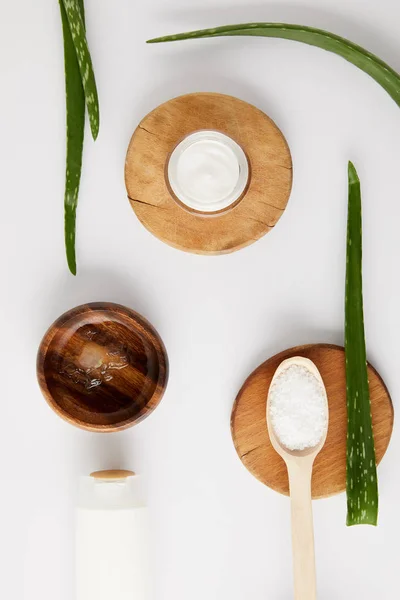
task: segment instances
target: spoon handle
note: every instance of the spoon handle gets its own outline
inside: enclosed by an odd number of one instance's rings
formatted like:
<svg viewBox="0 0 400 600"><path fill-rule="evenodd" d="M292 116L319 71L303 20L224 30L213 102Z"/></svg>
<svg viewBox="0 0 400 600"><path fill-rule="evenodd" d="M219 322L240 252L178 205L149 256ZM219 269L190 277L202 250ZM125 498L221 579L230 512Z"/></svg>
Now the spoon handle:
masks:
<svg viewBox="0 0 400 600"><path fill-rule="evenodd" d="M303 458L299 461L289 461L288 468L291 502L292 539L294 580L294 600L316 600L316 583L315 562L311 486L312 464Z"/></svg>

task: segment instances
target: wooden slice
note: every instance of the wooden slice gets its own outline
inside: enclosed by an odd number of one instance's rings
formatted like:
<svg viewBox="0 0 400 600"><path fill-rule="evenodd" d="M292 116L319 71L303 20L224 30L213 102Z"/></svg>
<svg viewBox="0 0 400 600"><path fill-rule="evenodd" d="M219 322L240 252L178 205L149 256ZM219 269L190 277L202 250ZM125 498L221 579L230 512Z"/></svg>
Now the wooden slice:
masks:
<svg viewBox="0 0 400 600"><path fill-rule="evenodd" d="M257 240L273 228L285 209L290 193L292 182L292 165L290 152L285 138L272 120L257 108L234 97L213 93L197 93L178 97L158 107L144 118L132 136L126 159L125 179L129 200L136 214L145 227L161 240L179 249L199 254L222 254L235 251ZM219 131L227 135L239 144L246 154L250 164L250 178L247 190L240 201L226 212L210 215L191 212L175 200L166 180L166 166L170 155L179 142L193 132L206 129Z"/></svg>
<svg viewBox="0 0 400 600"><path fill-rule="evenodd" d="M261 482L280 493L288 495L289 491L287 471L284 462L271 446L266 423L266 405L268 390L274 373L281 361L294 356L303 356L313 361L319 369L327 391L329 406L329 426L326 443L315 461L312 483L313 498L327 497L344 491L346 486L346 443L347 421L344 348L323 343L292 348L271 358L258 367L248 378L239 393L233 408L231 423L232 436L238 454L245 467ZM386 451L391 437L394 416L393 407L389 393L382 379L372 366L368 365L373 426L377 461L378 465Z"/></svg>

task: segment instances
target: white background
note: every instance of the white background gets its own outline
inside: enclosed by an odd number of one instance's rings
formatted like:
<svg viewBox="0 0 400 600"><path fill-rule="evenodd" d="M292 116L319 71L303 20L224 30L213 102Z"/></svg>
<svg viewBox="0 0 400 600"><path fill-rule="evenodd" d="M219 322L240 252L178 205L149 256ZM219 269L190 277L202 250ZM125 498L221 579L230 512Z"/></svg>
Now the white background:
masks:
<svg viewBox="0 0 400 600"><path fill-rule="evenodd" d="M1 1L0 40L1 332L1 397L0 596L9 600L71 600L74 596L73 541L77 477L96 469L115 467L130 468L146 474L156 542L152 566L158 600L288 600L292 597L289 501L261 485L243 468L232 445L229 425L232 402L245 377L263 360L286 347L309 342L342 343L348 158L356 163L363 186L365 317L369 358L386 380L396 408L400 387L398 344L400 325L399 223L400 109L373 80L340 58L301 44L277 40L236 38L147 47L143 41L156 35L236 22L278 20L322 27L363 45L400 71L400 4L395 0L347 0L238 3L233 0L145 0L86 0L88 36L98 83L101 107L101 132L95 144L87 131L78 219L78 276L74 278L67 272L63 243L63 201L65 138L63 52L58 1L50 0ZM126 198L123 176L125 151L138 120L159 104L181 93L210 90L231 94L258 106L275 120L288 139L294 162L294 188L288 208L275 230L254 245L226 257L201 257L173 250L150 235L138 222ZM84 301L117 301L140 311L158 328L170 356L170 382L163 402L148 420L124 433L105 435L82 432L61 421L44 402L35 379L36 350L46 329L62 312ZM319 597L323 600L393 600L400 591L399 431L396 422L391 445L380 468L380 527L345 528L345 495L314 503Z"/></svg>

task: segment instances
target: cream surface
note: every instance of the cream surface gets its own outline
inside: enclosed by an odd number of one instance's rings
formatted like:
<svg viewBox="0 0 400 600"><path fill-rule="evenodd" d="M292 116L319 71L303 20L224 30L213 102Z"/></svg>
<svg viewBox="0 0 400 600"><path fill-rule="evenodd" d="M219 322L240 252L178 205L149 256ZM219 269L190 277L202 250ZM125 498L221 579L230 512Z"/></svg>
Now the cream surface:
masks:
<svg viewBox="0 0 400 600"><path fill-rule="evenodd" d="M168 178L172 191L181 202L190 208L203 212L214 212L227 208L241 196L247 184L248 178L248 165L246 156L240 146L233 140L227 136L217 131L200 131L192 134L186 138L176 147L171 156L168 165Z"/></svg>

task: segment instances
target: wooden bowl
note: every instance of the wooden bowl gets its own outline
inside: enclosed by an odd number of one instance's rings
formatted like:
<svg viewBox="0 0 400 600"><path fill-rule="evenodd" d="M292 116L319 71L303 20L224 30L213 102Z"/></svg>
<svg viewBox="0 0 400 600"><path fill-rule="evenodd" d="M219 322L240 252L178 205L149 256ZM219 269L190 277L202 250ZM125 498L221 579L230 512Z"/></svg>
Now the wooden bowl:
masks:
<svg viewBox="0 0 400 600"><path fill-rule="evenodd" d="M139 314L123 306L111 303L89 303L70 310L57 319L44 336L39 348L37 362L38 381L45 398L57 414L72 424L91 431L109 432L127 428L142 420L152 412L162 398L168 380L168 359L163 343L155 329Z"/></svg>

